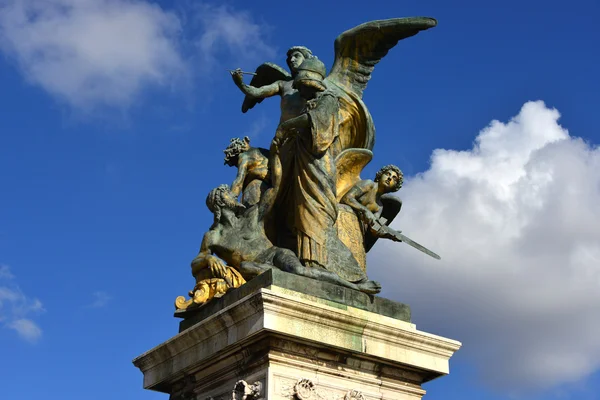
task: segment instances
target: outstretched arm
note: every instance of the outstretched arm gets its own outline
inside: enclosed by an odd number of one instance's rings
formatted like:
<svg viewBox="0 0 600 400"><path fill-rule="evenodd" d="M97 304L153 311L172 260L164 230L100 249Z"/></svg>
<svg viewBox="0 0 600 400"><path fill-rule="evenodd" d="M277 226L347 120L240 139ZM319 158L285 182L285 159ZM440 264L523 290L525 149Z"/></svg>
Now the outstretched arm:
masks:
<svg viewBox="0 0 600 400"><path fill-rule="evenodd" d="M243 82L243 76L240 72L236 71L232 71L231 74L235 84L236 84L245 95L256 98L265 98L274 96L280 94L281 88L281 81L278 81L271 84L260 87L255 87L247 85Z"/></svg>

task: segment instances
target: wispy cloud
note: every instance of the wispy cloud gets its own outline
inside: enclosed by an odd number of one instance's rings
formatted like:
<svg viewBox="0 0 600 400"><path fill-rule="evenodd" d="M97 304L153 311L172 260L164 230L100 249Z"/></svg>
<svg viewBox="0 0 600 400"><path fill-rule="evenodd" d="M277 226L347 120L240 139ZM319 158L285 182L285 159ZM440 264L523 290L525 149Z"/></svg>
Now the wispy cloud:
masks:
<svg viewBox="0 0 600 400"><path fill-rule="evenodd" d="M244 136L248 136L252 139L258 138L266 129L272 121L268 119L264 113L262 113L251 122L248 128L244 133ZM268 130L269 132L272 130ZM274 131L274 126L273 129Z"/></svg>
<svg viewBox="0 0 600 400"><path fill-rule="evenodd" d="M37 342L42 335L42 331L36 323L29 319L22 318L13 321L7 324L8 327L14 330L23 338L28 341L33 342Z"/></svg>
<svg viewBox="0 0 600 400"><path fill-rule="evenodd" d="M558 124L559 111L546 107L543 102L529 102L524 105L518 115L506 123L494 121L478 135L471 151L437 150L433 152L430 169L406 182L403 191L404 210L393 226L442 255L442 261L434 260L407 246L395 243L378 243L374 250L371 277L387 282L383 293L411 305L416 326L461 340L465 344L462 350L487 382L503 391L547 388L569 382L577 382L600 369L600 212L600 149L572 136Z"/></svg>
<svg viewBox="0 0 600 400"><path fill-rule="evenodd" d="M227 57L231 62L246 63L261 63L275 56L275 48L266 42L265 36L269 28L263 24L258 23L249 12L234 9L225 5L211 5L206 2L195 6L195 14L201 26L199 36L196 41L203 63L203 68L210 68L215 65L219 57Z"/></svg>
<svg viewBox="0 0 600 400"><path fill-rule="evenodd" d="M89 307L94 308L100 308L105 306L112 300L112 296L111 296L107 293L103 291L97 291L93 293L93 298L94 298L93 302L89 305Z"/></svg>
<svg viewBox="0 0 600 400"><path fill-rule="evenodd" d="M235 60L257 62L275 53L262 37L266 28L254 21L249 13L221 5L217 6L201 3L187 7L185 13L179 14L146 0L4 0L0 6L0 49L13 60L29 82L42 88L53 96L77 110L90 112L104 107L126 109L139 101L147 87L163 88L186 87L194 75L204 75L223 57Z"/></svg>
<svg viewBox="0 0 600 400"><path fill-rule="evenodd" d="M21 338L31 342L36 342L42 335L42 329L32 320L30 316L45 311L42 304L38 299L29 297L24 294L14 280L15 278L8 266L4 265L0 267L0 322L5 327L13 330L17 332Z"/></svg>
<svg viewBox="0 0 600 400"><path fill-rule="evenodd" d="M10 269L8 266L0 264L0 280L3 279L13 279L14 277L10 271Z"/></svg>

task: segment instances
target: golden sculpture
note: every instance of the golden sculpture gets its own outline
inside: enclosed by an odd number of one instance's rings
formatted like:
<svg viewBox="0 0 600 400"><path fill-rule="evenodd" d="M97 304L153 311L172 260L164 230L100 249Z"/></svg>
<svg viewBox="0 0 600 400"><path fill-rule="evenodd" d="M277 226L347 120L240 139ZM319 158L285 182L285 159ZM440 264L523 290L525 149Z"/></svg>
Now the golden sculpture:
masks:
<svg viewBox="0 0 600 400"><path fill-rule="evenodd" d="M266 63L258 67L249 85L243 82L244 73L239 69L231 71L233 81L245 95L241 111L246 112L265 98L279 95L281 99L281 112L277 129L269 150L251 147L249 138L233 138L225 151L225 163L239 169L230 190L226 184L212 190L207 199L207 205L214 215L214 223L204 237L199 254L192 262L192 271L197 283L190 293L190 299L177 298L176 309L186 310L221 296L268 269L273 268L373 294L381 291L381 286L367 277L366 254L379 238L402 241L434 257L440 257L388 226L401 209L402 201L390 195L401 187L403 175L397 166L383 166L373 181L361 179L360 173L373 157L375 130L371 114L361 98L376 64L401 40L435 26L437 22L431 18L418 17L374 21L360 25L341 34L335 41L335 61L328 75L324 65L307 47L293 46L287 52L287 63L291 73L274 64Z"/></svg>

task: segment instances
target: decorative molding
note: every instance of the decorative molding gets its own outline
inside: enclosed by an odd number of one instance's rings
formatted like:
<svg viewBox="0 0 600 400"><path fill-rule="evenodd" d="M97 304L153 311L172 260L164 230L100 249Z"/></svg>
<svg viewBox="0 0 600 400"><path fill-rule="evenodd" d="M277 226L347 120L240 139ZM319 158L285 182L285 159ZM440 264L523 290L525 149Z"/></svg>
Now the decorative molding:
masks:
<svg viewBox="0 0 600 400"><path fill-rule="evenodd" d="M317 395L315 385L311 380L307 379L300 379L294 386L293 390L294 392L294 397L298 400L313 400Z"/></svg>
<svg viewBox="0 0 600 400"><path fill-rule="evenodd" d="M262 396L263 386L261 382L256 382L250 386L245 380L240 380L235 383L231 396L231 400L261 400Z"/></svg>
<svg viewBox="0 0 600 400"><path fill-rule="evenodd" d="M291 400L366 400L366 398L362 392L358 390L349 390L344 395L336 391L324 389L325 388L317 388L316 384L311 379L301 378L292 385L290 384L281 386L280 394L285 397Z"/></svg>
<svg viewBox="0 0 600 400"><path fill-rule="evenodd" d="M356 390L349 390L344 397L344 400L366 400L364 395L360 391Z"/></svg>

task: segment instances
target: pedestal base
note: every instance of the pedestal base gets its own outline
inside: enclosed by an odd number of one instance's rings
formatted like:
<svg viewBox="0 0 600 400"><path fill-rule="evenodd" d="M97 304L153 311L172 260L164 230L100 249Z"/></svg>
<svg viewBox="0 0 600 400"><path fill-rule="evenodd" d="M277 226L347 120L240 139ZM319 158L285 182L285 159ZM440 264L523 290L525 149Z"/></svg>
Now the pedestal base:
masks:
<svg viewBox="0 0 600 400"><path fill-rule="evenodd" d="M144 388L171 394L171 400L206 399L211 397L216 400L234 398L241 400L274 399L394 399L420 399L425 393L420 384L449 373L449 359L460 346L459 342L418 331L412 323L359 308L277 286L271 273L270 284L245 295L231 293L233 301L227 301L228 294L221 299L223 308L208 316L198 310L198 315L182 322L183 332L135 359L134 364L144 373ZM300 278L308 286L316 281ZM238 390L233 392L236 382Z"/></svg>

